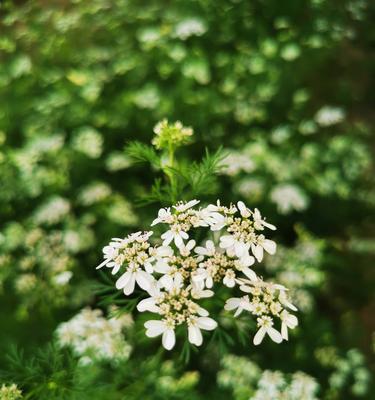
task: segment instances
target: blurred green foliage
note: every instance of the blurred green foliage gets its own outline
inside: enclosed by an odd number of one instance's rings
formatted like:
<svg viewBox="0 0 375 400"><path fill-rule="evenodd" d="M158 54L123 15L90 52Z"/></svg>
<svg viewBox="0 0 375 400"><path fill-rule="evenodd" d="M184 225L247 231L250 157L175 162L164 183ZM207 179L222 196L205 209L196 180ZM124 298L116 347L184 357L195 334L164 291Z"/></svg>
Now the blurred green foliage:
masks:
<svg viewBox="0 0 375 400"><path fill-rule="evenodd" d="M292 387L291 375L302 371L318 383L317 396L324 399L372 398L374 311L374 228L375 202L372 122L374 53L372 47L374 6L370 0L242 0L142 1L120 0L65 0L57 2L33 1L2 2L0 13L0 368L9 372L1 378L5 385L16 383L28 399L51 399L55 392L61 397L95 381L104 387L89 394L92 399L159 399L241 398L255 395L263 369L285 374L288 388ZM203 200L246 201L250 207L258 206L278 228L277 240L281 245L276 259L266 261L264 275L271 273L291 287L300 309L300 327L289 343L278 346L266 343L259 348L237 341L223 352L211 345L192 356L188 365L183 366L177 355L159 354L155 343L146 341L142 330L129 336L134 352L123 365L100 364L82 367L72 355L44 345L53 339L56 327L79 312L84 305L97 303L93 282L100 280L94 268L108 239L148 225L159 204L138 208L139 200L149 193L154 177L160 175L160 166L139 166L123 146L135 140L149 144L153 138L152 127L164 117L194 128L194 142L183 148L180 155L188 172L192 161L199 162L206 146L213 155L221 145L229 156L213 193L205 193L205 184L200 188ZM257 373L244 385L232 364L251 362ZM27 350L30 361L9 361L5 356L12 344ZM226 363L228 352L246 357ZM200 174L196 163L192 173Z"/></svg>

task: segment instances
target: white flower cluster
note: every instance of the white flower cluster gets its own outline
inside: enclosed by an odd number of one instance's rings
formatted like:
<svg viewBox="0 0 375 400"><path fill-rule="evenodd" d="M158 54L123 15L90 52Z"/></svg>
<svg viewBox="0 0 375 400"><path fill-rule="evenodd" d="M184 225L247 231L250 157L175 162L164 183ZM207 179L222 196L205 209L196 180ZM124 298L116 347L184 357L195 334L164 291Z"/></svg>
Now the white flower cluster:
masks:
<svg viewBox="0 0 375 400"><path fill-rule="evenodd" d="M340 123L344 120L345 116L345 114L344 110L338 107L326 106L318 110L318 111L315 116L315 121L321 126L326 127Z"/></svg>
<svg viewBox="0 0 375 400"><path fill-rule="evenodd" d="M265 370L259 380L257 390L251 400L281 400L285 399L292 400L298 400L302 399L307 400L317 400L316 394L319 388L319 386L315 379L308 375L302 372L296 372L291 377L290 382L286 381L284 374L278 371L271 371Z"/></svg>
<svg viewBox="0 0 375 400"><path fill-rule="evenodd" d="M200 346L203 341L201 330L214 330L217 326L217 322L209 317L209 313L198 304L199 299L213 296L215 285L221 284L229 288L237 287L247 294L240 298L230 298L225 305L225 310L236 310L235 317L245 310L256 316L259 329L254 338L254 344L260 344L266 333L277 343L288 339L288 328L295 328L298 322L296 317L288 312L287 309L297 310L288 300L285 287L264 281L250 268L256 261L261 262L265 251L270 254L276 253L276 243L264 236L265 228L276 230L275 226L265 221L258 209L251 211L242 201L228 207L221 205L219 201L204 208L195 209L199 201L194 200L187 202L180 202L169 208L161 208L151 226L162 224L167 227L161 237L162 245L152 246L150 240L153 232L138 232L130 235L123 239L115 238L103 249L104 260L97 268L107 267L112 269L112 274L122 273L116 282L116 288L122 290L126 296L132 294L136 285L148 293L149 297L141 300L136 308L141 312L148 311L159 315L161 319L146 321L145 326L147 336L152 337L162 335L162 345L169 350L175 346L175 329L181 325L187 325L189 343ZM217 240L207 240L203 246L196 246L196 241L190 237L197 228L209 230ZM274 318L281 320L281 334L273 326Z"/></svg>
<svg viewBox="0 0 375 400"><path fill-rule="evenodd" d="M222 358L223 369L218 373L218 384L223 387L232 389L236 399L239 398L236 394L244 394L251 393L249 400L317 400L317 393L320 388L318 383L315 378L301 371L297 371L291 374L275 370L261 370L258 365L246 358L233 355L227 355Z"/></svg>
<svg viewBox="0 0 375 400"><path fill-rule="evenodd" d="M308 205L308 199L306 195L298 186L291 184L286 183L284 184L280 184L273 188L273 189L270 193L270 200L276 204L279 212L282 214L288 214L295 210L298 211L302 211L306 209Z"/></svg>
<svg viewBox="0 0 375 400"><path fill-rule="evenodd" d="M117 318L113 317L108 319L104 317L101 310L85 308L78 314L68 321L59 325L56 332L58 342L61 347L70 347L80 358L81 364L89 364L96 360L108 360L118 361L125 360L130 356L131 346L123 339L123 330L128 327L134 322L129 314Z"/></svg>
<svg viewBox="0 0 375 400"><path fill-rule="evenodd" d="M22 398L22 391L18 388L16 384L7 385L3 384L2 384L0 388L0 399L3 400L17 400Z"/></svg>
<svg viewBox="0 0 375 400"><path fill-rule="evenodd" d="M202 36L207 30L207 28L203 20L196 18L190 18L179 22L176 26L175 29L174 35L178 38L182 40L185 40L192 36Z"/></svg>

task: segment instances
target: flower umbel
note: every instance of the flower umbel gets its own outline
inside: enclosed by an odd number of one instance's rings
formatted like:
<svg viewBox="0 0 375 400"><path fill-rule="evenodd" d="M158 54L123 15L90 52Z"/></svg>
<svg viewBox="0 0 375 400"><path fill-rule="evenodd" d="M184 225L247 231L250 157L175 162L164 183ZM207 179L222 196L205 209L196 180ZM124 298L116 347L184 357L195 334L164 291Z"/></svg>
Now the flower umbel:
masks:
<svg viewBox="0 0 375 400"><path fill-rule="evenodd" d="M152 338L162 335L162 346L169 351L175 346L177 336L181 326L185 326L189 343L200 347L203 342L202 331L214 330L218 325L216 321L209 317L209 312L199 304L201 299L213 297L218 287L236 288L247 294L241 297L228 298L224 308L228 311L235 311L235 318L245 311L256 317L258 329L253 340L255 345L259 345L267 334L276 344L288 339L288 330L297 327L298 319L287 310L297 310L287 297L287 290L284 286L264 281L256 272L256 261L262 262L264 251L272 255L276 252L276 243L264 236L266 229L274 230L277 228L265 220L258 209L251 210L242 202L226 207L218 203L198 208L199 200L192 200L187 202L179 202L169 207L160 209L151 226L167 226L156 241L161 245L152 245L150 240L155 238L152 232L139 232L129 235L123 239L115 238L103 249L104 260L97 268L107 267L112 269L112 274L116 274L121 270L122 275L116 280L116 288L121 290L129 297L136 289L136 285L148 294L137 303L137 311L155 313L159 318L151 318L144 324L147 336ZM206 240L201 244L192 239L198 231L205 231ZM278 320L281 326L280 333L274 325Z"/></svg>

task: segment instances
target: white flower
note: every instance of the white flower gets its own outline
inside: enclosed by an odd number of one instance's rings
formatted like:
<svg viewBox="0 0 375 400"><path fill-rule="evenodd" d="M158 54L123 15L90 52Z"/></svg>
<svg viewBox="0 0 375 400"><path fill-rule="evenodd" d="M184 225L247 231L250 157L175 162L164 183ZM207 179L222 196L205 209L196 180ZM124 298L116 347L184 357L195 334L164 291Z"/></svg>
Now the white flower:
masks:
<svg viewBox="0 0 375 400"><path fill-rule="evenodd" d="M250 156L244 153L236 151L231 150L229 154L225 158L222 163L222 173L226 175L233 176L237 175L243 171L249 173L253 171L256 167L255 163L250 157Z"/></svg>
<svg viewBox="0 0 375 400"><path fill-rule="evenodd" d="M64 271L58 274L53 277L53 282L58 285L60 286L64 286L65 285L69 282L73 275L74 274L70 271Z"/></svg>
<svg viewBox="0 0 375 400"><path fill-rule="evenodd" d="M68 346L72 348L75 354L80 357L80 363L91 364L94 360L124 360L128 358L131 348L127 342L125 342L123 329L129 326L132 320L129 314L116 318L105 318L101 310L85 308L78 314L68 321L59 325L56 331L57 343L62 347Z"/></svg>
<svg viewBox="0 0 375 400"><path fill-rule="evenodd" d="M337 107L325 106L318 111L315 116L315 121L320 125L324 127L333 125L342 122L345 117L345 113L342 109Z"/></svg>
<svg viewBox="0 0 375 400"><path fill-rule="evenodd" d="M226 302L224 309L228 311L236 310L234 316L235 317L239 316L242 312L244 310L251 312L252 310L251 304L250 303L249 298L247 295L240 298L229 298Z"/></svg>
<svg viewBox="0 0 375 400"><path fill-rule="evenodd" d="M248 267L252 265L253 265L255 261L254 257L251 256L247 254L246 255L239 259L235 261L235 266L238 271L240 271L246 275L250 280L255 281L258 279L256 274L253 270Z"/></svg>
<svg viewBox="0 0 375 400"><path fill-rule="evenodd" d="M213 296L214 294L214 292L210 290L206 290L196 285L192 284L190 290L191 290L191 294L194 299L208 298Z"/></svg>
<svg viewBox="0 0 375 400"><path fill-rule="evenodd" d="M161 208L158 213L158 217L152 222L151 226L153 226L159 223L172 223L173 221L173 216L172 216L170 208Z"/></svg>
<svg viewBox="0 0 375 400"><path fill-rule="evenodd" d="M206 330L214 330L217 326L217 322L211 318L204 316L200 317L190 317L188 323L188 336L189 342L197 346L201 346L203 341L202 332L201 334L201 329Z"/></svg>
<svg viewBox="0 0 375 400"><path fill-rule="evenodd" d="M144 323L146 330L146 335L152 338L157 336L162 335L162 343L163 347L167 350L171 350L174 346L176 341L174 329L174 324L165 320L150 320Z"/></svg>
<svg viewBox="0 0 375 400"><path fill-rule="evenodd" d="M230 255L234 254L239 258L247 255L250 247L250 243L246 243L240 240L236 240L234 236L230 235L225 235L220 237L220 248L225 249L228 253Z"/></svg>
<svg viewBox="0 0 375 400"><path fill-rule="evenodd" d="M131 250L129 257L124 254L130 249L134 249L136 246L139 251L141 246L146 246L144 250L150 246L147 242L153 233L152 231L144 232L140 231L127 236L125 239L117 238L113 238L109 245L103 248L104 261L95 268L99 269L106 265L109 268L113 268L112 274L116 274L127 258L134 258L134 251ZM148 255L144 252L136 251L137 256L136 257L142 264L147 263Z"/></svg>
<svg viewBox="0 0 375 400"><path fill-rule="evenodd" d="M192 273L192 280L196 285L202 289L203 289L205 285L209 289L213 287L213 279L208 270L204 268L198 268L197 270Z"/></svg>
<svg viewBox="0 0 375 400"><path fill-rule="evenodd" d="M183 244L179 247L179 251L182 256L187 257L190 255L191 251L194 247L196 243L194 240L189 240L186 245L184 244Z"/></svg>
<svg viewBox="0 0 375 400"><path fill-rule="evenodd" d="M183 278L182 274L178 270L171 266L168 272L168 273L164 275L160 278L158 282L160 286L165 288L166 290L170 292L174 290L179 290L182 286L183 282Z"/></svg>
<svg viewBox="0 0 375 400"><path fill-rule="evenodd" d="M198 254L204 256L212 256L215 254L216 250L214 243L212 240L207 240L206 242L206 246L204 247L197 246L194 251Z"/></svg>
<svg viewBox="0 0 375 400"><path fill-rule="evenodd" d="M104 261L96 267L96 269L100 269L104 266L106 266L110 268L113 268L112 273L112 274L116 274L119 270L122 264L123 263L117 263L113 261L118 255L118 248L115 247L111 245L110 245L103 247Z"/></svg>
<svg viewBox="0 0 375 400"><path fill-rule="evenodd" d="M253 243L251 244L251 248L252 252L258 261L259 262L261 262L263 258L264 250L268 253L272 255L275 254L276 250L276 244L273 240L265 239L264 235L259 235L257 238L257 243Z"/></svg>
<svg viewBox="0 0 375 400"><path fill-rule="evenodd" d="M298 325L298 321L297 317L289 313L285 310L283 310L280 315L280 318L282 322L281 329L281 334L283 338L283 339L288 340L288 328L293 329Z"/></svg>
<svg viewBox="0 0 375 400"><path fill-rule="evenodd" d="M152 274L154 270L154 263L167 258L173 255L173 251L171 247L167 246L160 246L158 247L153 249L152 253L151 251L152 256L147 258L144 260L140 260L144 267L147 273Z"/></svg>
<svg viewBox="0 0 375 400"><path fill-rule="evenodd" d="M115 273L124 268L120 277L116 283L116 288L123 290L125 295L129 295L134 291L136 284L149 295L138 302L136 309L140 312L148 311L156 314L162 319L145 322L146 335L150 337L162 335L162 344L168 351L175 346L176 339L175 332L180 325L187 326L189 342L199 347L203 341L202 330L214 330L218 325L201 306L197 300L214 296L214 291L210 288L223 285L233 289L236 285L247 294L240 298L232 297L227 300L224 307L228 311L233 310L236 317L246 310L257 319L258 329L253 340L255 345L259 345L267 333L273 341L279 343L288 337L288 329L294 328L299 321L285 309L296 309L288 300L285 287L265 281L250 268L256 259L260 262L263 258L264 251L274 255L277 245L262 234L265 228L276 229L272 224L267 223L258 210L251 211L241 200L236 205L222 206L219 201L198 210L192 208L200 202L193 200L187 202L179 202L169 208L161 208L151 225L162 223L169 226L161 236L162 246L152 246L149 239L153 232L136 232L123 239L115 238L103 249L104 260L98 267L108 266ZM214 240L206 240L203 245L196 246L196 241L189 238L190 232L202 227L208 227ZM273 327L274 318L280 319L282 334ZM85 349L87 345L83 340L79 345Z"/></svg>
<svg viewBox="0 0 375 400"><path fill-rule="evenodd" d="M242 201L240 201L237 203L237 207L240 212L241 216L245 218L249 218L251 216L251 212L245 205ZM257 210L256 208L255 210Z"/></svg>
<svg viewBox="0 0 375 400"><path fill-rule="evenodd" d="M199 204L200 201L195 199L188 202L182 202L178 203L172 207L177 211L177 212L182 213L198 204Z"/></svg>
<svg viewBox="0 0 375 400"><path fill-rule="evenodd" d="M135 287L135 283L137 283L139 287L146 291L149 289L154 279L151 275L146 272L139 267L134 267L130 266L127 270L116 282L116 288L120 290L122 288L125 295L129 295L134 292Z"/></svg>
<svg viewBox="0 0 375 400"><path fill-rule="evenodd" d="M199 36L203 35L207 30L207 28L203 20L196 18L188 18L186 19L181 21L176 25L174 35L175 36L182 40L186 40L189 37L194 35Z"/></svg>
<svg viewBox="0 0 375 400"><path fill-rule="evenodd" d="M177 224L173 224L175 225L172 225L171 229L162 234L161 237L163 240L163 246L167 246L173 241L178 248L184 245L183 240L185 240L189 238L188 234L182 230L181 226Z"/></svg>
<svg viewBox="0 0 375 400"><path fill-rule="evenodd" d="M211 231L218 231L222 229L225 225L226 224L225 217L225 216L215 210L216 206L210 205L204 209L200 210L197 212L201 219L202 222L203 220L202 226L210 226Z"/></svg>
<svg viewBox="0 0 375 400"><path fill-rule="evenodd" d="M281 343L283 339L280 333L274 328L273 327L273 322L271 318L271 317L266 316L262 316L257 319L257 322L259 329L255 335L253 341L254 345L259 345L262 341L266 333L267 333L272 340L277 343Z"/></svg>
<svg viewBox="0 0 375 400"><path fill-rule="evenodd" d="M290 302L286 293L286 288L280 285L278 285L282 287L281 291L280 289L279 299L280 303L292 310L297 312L297 308Z"/></svg>
<svg viewBox="0 0 375 400"><path fill-rule="evenodd" d="M158 305L162 300L163 300L164 296L161 292L155 281L150 285L148 292L151 296L140 301L137 306L137 310L140 312L144 312L147 311L155 313L159 313L160 309Z"/></svg>
<svg viewBox="0 0 375 400"><path fill-rule="evenodd" d="M273 225L269 223L268 223L263 219L262 218L260 212L256 207L253 213L254 225L255 229L260 230L264 230L264 227L266 227L272 230L276 230L276 227Z"/></svg>
<svg viewBox="0 0 375 400"><path fill-rule="evenodd" d="M230 288L234 287L236 282L235 279L236 278L235 273L232 269L228 269L225 274L223 281L224 285L225 285Z"/></svg>
<svg viewBox="0 0 375 400"><path fill-rule="evenodd" d="M299 211L305 210L308 205L308 200L304 192L297 186L290 184L282 184L277 186L272 190L270 194L270 198L277 206L279 212L283 214L288 214L294 210Z"/></svg>

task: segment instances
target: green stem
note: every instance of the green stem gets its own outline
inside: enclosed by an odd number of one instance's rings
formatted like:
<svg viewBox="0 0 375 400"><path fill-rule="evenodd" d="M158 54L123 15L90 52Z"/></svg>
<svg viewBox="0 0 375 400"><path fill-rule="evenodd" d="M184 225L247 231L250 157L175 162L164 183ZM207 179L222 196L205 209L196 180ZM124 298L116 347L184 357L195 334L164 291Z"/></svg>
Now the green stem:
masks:
<svg viewBox="0 0 375 400"><path fill-rule="evenodd" d="M175 203L176 201L176 183L175 181L173 172L170 171L168 174L170 181L171 188L171 192L172 202ZM169 142L168 150L169 156L169 166L170 168L174 168L175 159L174 156L174 152L175 150L172 142Z"/></svg>

